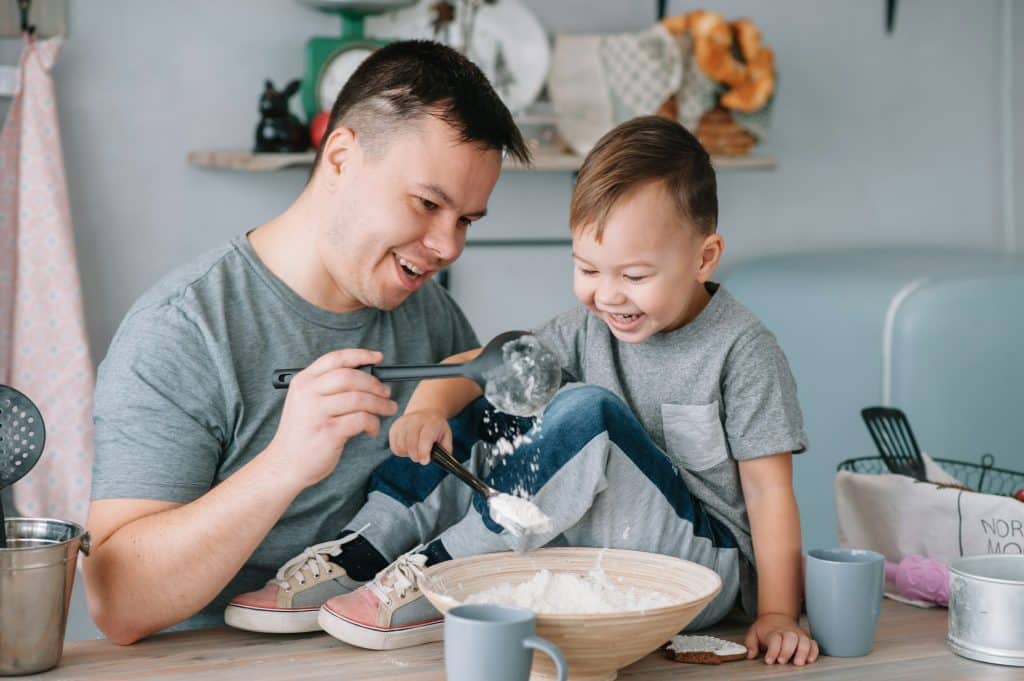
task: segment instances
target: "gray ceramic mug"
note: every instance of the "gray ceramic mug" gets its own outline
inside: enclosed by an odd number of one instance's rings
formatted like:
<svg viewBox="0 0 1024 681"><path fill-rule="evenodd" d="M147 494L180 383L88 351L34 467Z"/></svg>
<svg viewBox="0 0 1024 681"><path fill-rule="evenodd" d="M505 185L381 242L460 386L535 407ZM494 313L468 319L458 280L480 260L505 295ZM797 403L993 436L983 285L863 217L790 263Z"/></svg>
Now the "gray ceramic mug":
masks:
<svg viewBox="0 0 1024 681"><path fill-rule="evenodd" d="M453 607L445 614L444 635L446 681L528 681L534 649L542 651L553 659L557 669L559 681L567 681L567 663L560 650L552 643L535 635L535 614L529 609L493 604L474 604Z"/></svg>
<svg viewBox="0 0 1024 681"><path fill-rule="evenodd" d="M807 553L805 565L805 598L811 634L825 655L840 657L853 657L866 655L871 650L880 613L884 584L884 556L877 552L859 549L826 548L812 550Z"/></svg>

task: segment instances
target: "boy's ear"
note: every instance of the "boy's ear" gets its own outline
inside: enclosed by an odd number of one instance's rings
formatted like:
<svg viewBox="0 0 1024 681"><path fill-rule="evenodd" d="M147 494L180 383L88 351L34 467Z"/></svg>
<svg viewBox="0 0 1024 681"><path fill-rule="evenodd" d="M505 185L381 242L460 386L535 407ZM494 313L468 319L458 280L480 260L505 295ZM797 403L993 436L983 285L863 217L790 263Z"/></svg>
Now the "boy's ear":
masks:
<svg viewBox="0 0 1024 681"><path fill-rule="evenodd" d="M700 253L700 261L698 265L697 278L698 282L703 284L710 280L721 258L724 248L724 242L721 236L717 232L703 237Z"/></svg>

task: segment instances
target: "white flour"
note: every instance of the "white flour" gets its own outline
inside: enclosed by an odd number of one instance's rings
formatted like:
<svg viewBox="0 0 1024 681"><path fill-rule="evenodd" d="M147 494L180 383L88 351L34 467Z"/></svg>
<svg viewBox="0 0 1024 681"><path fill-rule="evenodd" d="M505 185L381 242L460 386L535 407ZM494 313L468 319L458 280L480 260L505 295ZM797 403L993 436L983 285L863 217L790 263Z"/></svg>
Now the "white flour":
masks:
<svg viewBox="0 0 1024 681"><path fill-rule="evenodd" d="M495 521L504 527L512 534L516 536L545 532L552 529L551 519L545 514L531 501L509 494L501 493L488 499L489 508Z"/></svg>
<svg viewBox="0 0 1024 681"><path fill-rule="evenodd" d="M535 574L530 580L514 586L507 582L501 583L490 589L473 594L466 599L465 603L496 603L528 608L542 614L578 614L636 612L672 605L676 602L661 593L631 587L624 589L615 585L603 570L592 570L586 576L567 572L554 572L544 569Z"/></svg>

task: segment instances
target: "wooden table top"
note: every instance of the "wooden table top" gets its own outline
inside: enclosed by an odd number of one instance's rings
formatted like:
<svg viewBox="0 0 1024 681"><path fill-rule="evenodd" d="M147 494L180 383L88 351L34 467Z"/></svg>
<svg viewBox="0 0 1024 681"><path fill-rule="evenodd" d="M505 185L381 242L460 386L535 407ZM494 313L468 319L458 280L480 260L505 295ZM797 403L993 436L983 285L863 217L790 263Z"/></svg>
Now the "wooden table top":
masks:
<svg viewBox="0 0 1024 681"><path fill-rule="evenodd" d="M368 651L348 646L324 634L264 635L223 628L158 635L126 648L102 640L80 641L66 644L60 666L46 673L22 678L92 680L131 680L179 679L219 681L263 681L271 679L413 681L444 680L442 643L436 643L394 651ZM873 652L864 658L821 658L815 664L800 668L789 665L766 666L762 661L743 661L714 666L682 664L672 661L658 651L619 672L619 679L665 681L683 679L792 679L941 681L967 679L1024 679L1023 669L981 663L955 656L946 645L947 611L940 608L925 610L885 600ZM739 641L744 633L743 625L729 624L704 632Z"/></svg>

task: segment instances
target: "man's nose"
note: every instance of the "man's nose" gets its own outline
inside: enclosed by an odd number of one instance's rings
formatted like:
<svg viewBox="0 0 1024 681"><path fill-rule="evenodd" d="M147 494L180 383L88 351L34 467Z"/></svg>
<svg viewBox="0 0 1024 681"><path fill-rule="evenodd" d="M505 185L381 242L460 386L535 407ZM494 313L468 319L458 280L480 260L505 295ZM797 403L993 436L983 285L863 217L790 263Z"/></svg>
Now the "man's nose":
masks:
<svg viewBox="0 0 1024 681"><path fill-rule="evenodd" d="M452 225L443 224L439 222L432 226L423 241L427 249L436 256L439 262L447 264L455 260L461 253L464 246L465 236L463 231Z"/></svg>

